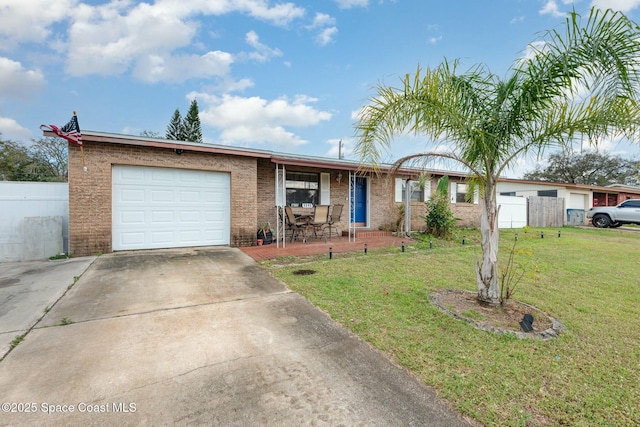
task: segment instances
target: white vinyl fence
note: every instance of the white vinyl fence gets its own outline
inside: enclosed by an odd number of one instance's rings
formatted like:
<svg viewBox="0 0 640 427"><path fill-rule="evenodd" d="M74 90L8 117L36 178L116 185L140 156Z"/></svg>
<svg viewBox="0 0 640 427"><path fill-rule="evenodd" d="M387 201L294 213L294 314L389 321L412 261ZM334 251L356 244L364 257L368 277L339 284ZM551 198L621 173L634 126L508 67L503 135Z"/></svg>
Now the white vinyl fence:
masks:
<svg viewBox="0 0 640 427"><path fill-rule="evenodd" d="M497 198L497 203L499 207L498 224L498 228L520 228L527 225L527 198L523 197L505 196L498 195Z"/></svg>
<svg viewBox="0 0 640 427"><path fill-rule="evenodd" d="M44 259L62 252L68 252L68 236L69 208L68 183L19 182L0 181L0 262Z"/></svg>

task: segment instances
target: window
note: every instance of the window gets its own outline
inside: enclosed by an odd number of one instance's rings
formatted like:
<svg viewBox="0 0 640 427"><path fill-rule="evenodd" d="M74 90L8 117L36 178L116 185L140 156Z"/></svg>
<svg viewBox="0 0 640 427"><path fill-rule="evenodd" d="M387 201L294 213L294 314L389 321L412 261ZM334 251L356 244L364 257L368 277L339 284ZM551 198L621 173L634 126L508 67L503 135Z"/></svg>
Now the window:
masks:
<svg viewBox="0 0 640 427"><path fill-rule="evenodd" d="M466 196L468 189L468 185L466 184L458 183L456 187L456 203L466 203Z"/></svg>
<svg viewBox="0 0 640 427"><path fill-rule="evenodd" d="M454 204L457 203L468 203L479 204L479 194L477 186L472 195L472 200L470 201L467 200L467 194L470 189L468 184L455 182L450 182L450 188L449 192L450 196L450 203Z"/></svg>
<svg viewBox="0 0 640 427"><path fill-rule="evenodd" d="M536 193L541 197L557 197L557 190L540 190Z"/></svg>
<svg viewBox="0 0 640 427"><path fill-rule="evenodd" d="M431 182L429 181L425 182L425 189L420 188L418 181L409 181L410 185L411 195L411 202L425 202L430 196L430 188ZM406 186L407 181L401 178L396 178L395 201L399 203L404 201Z"/></svg>
<svg viewBox="0 0 640 427"><path fill-rule="evenodd" d="M286 201L290 206L297 207L301 207L305 204L317 205L319 196L319 175L316 173L294 172L286 172Z"/></svg>
<svg viewBox="0 0 640 427"><path fill-rule="evenodd" d="M631 208L640 208L640 200L628 200L620 204L620 207Z"/></svg>
<svg viewBox="0 0 640 427"><path fill-rule="evenodd" d="M510 196L514 197L516 196L516 192L500 192L500 195L503 196Z"/></svg>

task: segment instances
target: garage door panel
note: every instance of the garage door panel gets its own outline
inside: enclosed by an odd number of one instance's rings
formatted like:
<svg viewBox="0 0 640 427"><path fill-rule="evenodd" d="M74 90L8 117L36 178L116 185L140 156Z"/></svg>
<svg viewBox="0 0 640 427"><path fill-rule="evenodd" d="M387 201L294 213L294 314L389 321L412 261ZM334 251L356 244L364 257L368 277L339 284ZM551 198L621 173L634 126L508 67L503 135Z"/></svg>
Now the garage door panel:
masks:
<svg viewBox="0 0 640 427"><path fill-rule="evenodd" d="M145 223L145 211L135 210L122 210L120 213L120 219L121 223L126 224L136 224L136 225Z"/></svg>
<svg viewBox="0 0 640 427"><path fill-rule="evenodd" d="M178 199L180 202L193 203L200 203L201 201L201 193L196 191L185 190L181 190L178 195Z"/></svg>
<svg viewBox="0 0 640 427"><path fill-rule="evenodd" d="M113 250L144 249L212 245L228 245L230 233L230 184L229 175L225 173L144 167L124 166L113 166Z"/></svg>
<svg viewBox="0 0 640 427"><path fill-rule="evenodd" d="M183 223L199 223L201 222L201 218L200 211L181 211L179 214L180 222Z"/></svg>
<svg viewBox="0 0 640 427"><path fill-rule="evenodd" d="M196 171L190 171L186 170L184 171L179 171L178 175L178 179L180 183L194 184L198 184L204 180L201 174Z"/></svg>
<svg viewBox="0 0 640 427"><path fill-rule="evenodd" d="M174 198L174 192L170 190L148 190L147 192L149 195L149 201L152 203L162 203L173 202Z"/></svg>
<svg viewBox="0 0 640 427"><path fill-rule="evenodd" d="M143 232L125 232L121 234L122 238L122 243L125 245L135 245L144 244L145 236Z"/></svg>
<svg viewBox="0 0 640 427"><path fill-rule="evenodd" d="M118 177L120 182L127 182L131 183L136 182L140 182L144 181L145 174L143 170L139 169L119 169L118 172Z"/></svg>
<svg viewBox="0 0 640 427"><path fill-rule="evenodd" d="M120 194L120 202L144 202L145 198L145 193L143 190L125 189Z"/></svg>
<svg viewBox="0 0 640 427"><path fill-rule="evenodd" d="M181 241L187 243L194 243L199 242L202 238L200 230L185 230L179 232Z"/></svg>
<svg viewBox="0 0 640 427"><path fill-rule="evenodd" d="M150 212L151 216L151 221L154 223L173 223L174 221L175 216L173 211L165 211L153 210Z"/></svg>
<svg viewBox="0 0 640 427"><path fill-rule="evenodd" d="M168 244L172 244L174 241L174 231L153 231L149 233L150 240L149 238L149 243L151 244L150 248L158 248Z"/></svg>
<svg viewBox="0 0 640 427"><path fill-rule="evenodd" d="M222 238L223 238L222 234L220 231L212 230L206 230L204 234L204 238L209 241L216 241Z"/></svg>
<svg viewBox="0 0 640 427"><path fill-rule="evenodd" d="M174 177L177 171L172 169L153 168L149 172L150 177L149 179L150 183L155 184L160 184L164 185L168 184L172 184L174 180Z"/></svg>

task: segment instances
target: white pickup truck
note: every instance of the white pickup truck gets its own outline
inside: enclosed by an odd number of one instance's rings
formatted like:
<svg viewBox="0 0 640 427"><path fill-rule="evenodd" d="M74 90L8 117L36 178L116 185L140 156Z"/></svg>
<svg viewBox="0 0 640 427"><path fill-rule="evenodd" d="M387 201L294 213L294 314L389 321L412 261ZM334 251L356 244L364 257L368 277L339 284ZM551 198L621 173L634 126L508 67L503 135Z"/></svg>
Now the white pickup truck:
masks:
<svg viewBox="0 0 640 427"><path fill-rule="evenodd" d="M594 226L599 228L616 227L626 224L635 224L640 225L640 199L629 199L615 206L607 207L594 207L587 211L586 215L591 221Z"/></svg>

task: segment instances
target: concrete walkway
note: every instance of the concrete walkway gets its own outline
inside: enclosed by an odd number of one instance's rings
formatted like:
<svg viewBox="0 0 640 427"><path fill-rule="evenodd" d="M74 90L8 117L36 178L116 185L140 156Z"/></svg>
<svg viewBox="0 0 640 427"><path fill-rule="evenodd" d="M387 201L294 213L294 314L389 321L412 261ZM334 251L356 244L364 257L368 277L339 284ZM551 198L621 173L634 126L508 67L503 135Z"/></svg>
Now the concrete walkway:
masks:
<svg viewBox="0 0 640 427"><path fill-rule="evenodd" d="M46 316L0 364L0 385L4 412L0 417L0 425L100 426L107 425L156 425L293 426L302 425L419 426L469 426L453 410L413 376L330 319L301 296L292 292L238 249L224 247L118 253L100 256Z"/></svg>

